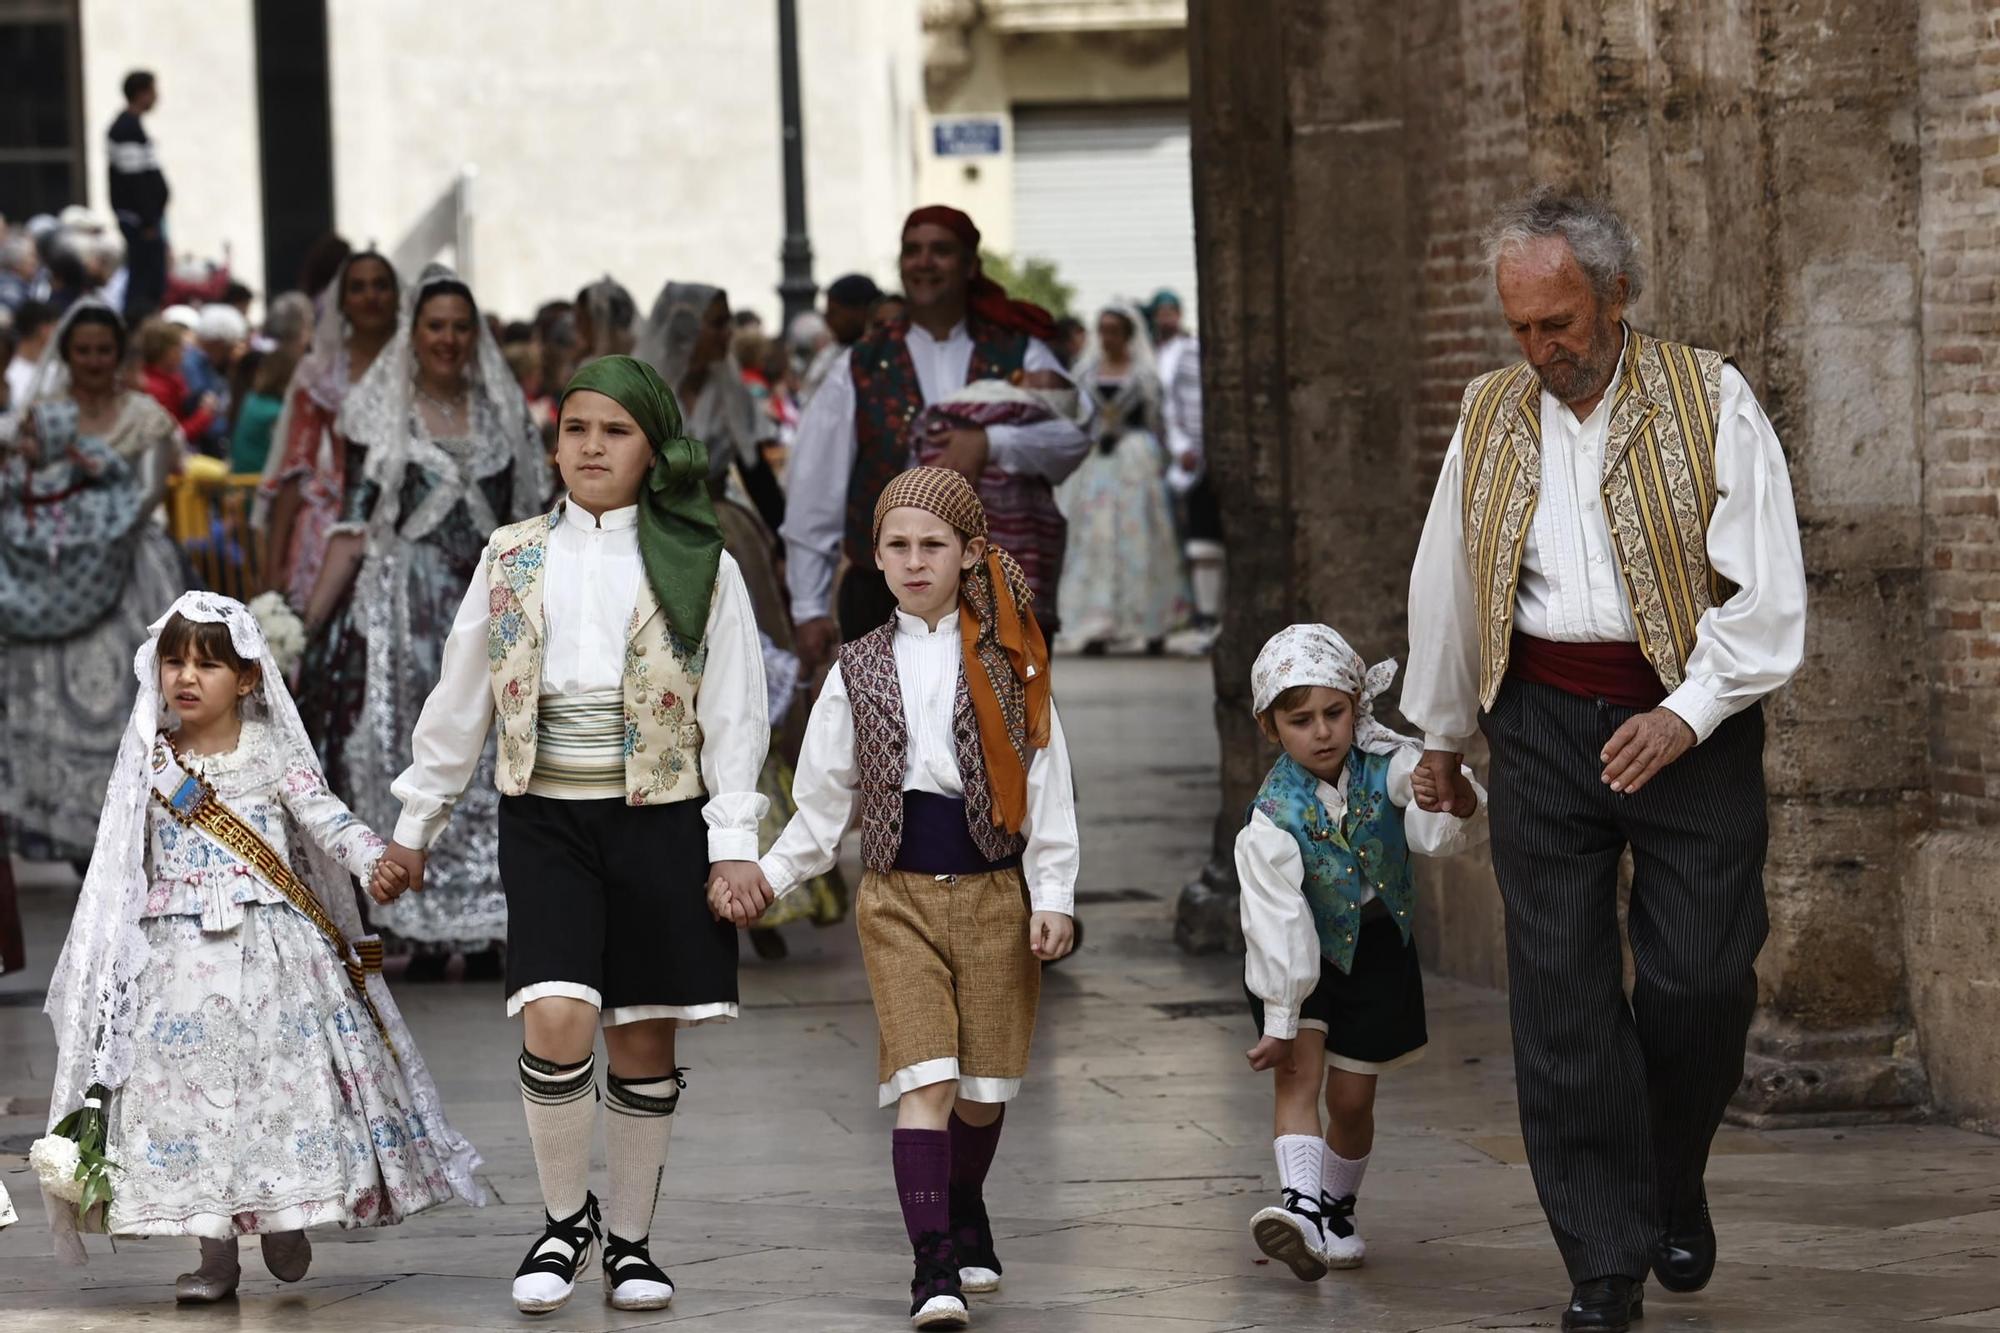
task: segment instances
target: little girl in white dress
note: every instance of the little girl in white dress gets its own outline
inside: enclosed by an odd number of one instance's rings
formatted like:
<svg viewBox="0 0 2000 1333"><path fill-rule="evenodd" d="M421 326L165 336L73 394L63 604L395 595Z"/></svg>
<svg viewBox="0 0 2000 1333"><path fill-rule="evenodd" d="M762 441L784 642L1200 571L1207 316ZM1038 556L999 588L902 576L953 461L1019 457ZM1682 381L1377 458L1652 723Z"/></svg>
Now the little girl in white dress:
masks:
<svg viewBox="0 0 2000 1333"><path fill-rule="evenodd" d="M60 1047L51 1121L58 1121L102 1087L112 1199L80 1220L73 1205L49 1199L59 1251L80 1258L76 1230L200 1237L202 1264L177 1284L180 1301L222 1300L238 1283L237 1236L260 1234L266 1267L285 1282L303 1278L310 1256L306 1227L388 1225L457 1197L480 1204L476 1150L445 1121L436 1089L379 974L379 944L363 935L351 879L373 878L385 844L330 792L256 620L238 601L189 592L156 624L136 663L142 689L115 768L92 862L48 1000Z"/></svg>

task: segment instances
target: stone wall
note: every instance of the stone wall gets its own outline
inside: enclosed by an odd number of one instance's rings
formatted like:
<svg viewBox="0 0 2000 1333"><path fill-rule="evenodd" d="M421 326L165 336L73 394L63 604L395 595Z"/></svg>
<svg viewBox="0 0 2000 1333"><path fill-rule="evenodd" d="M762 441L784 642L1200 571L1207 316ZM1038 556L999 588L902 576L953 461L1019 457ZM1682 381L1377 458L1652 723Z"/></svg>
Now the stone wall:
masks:
<svg viewBox="0 0 2000 1333"><path fill-rule="evenodd" d="M1931 0L1921 6L1918 30L1924 449L1924 592L1928 621L1928 733L1936 830L1922 839L1904 886L1904 933L1912 1010L1939 1109L1948 1114L2000 1130L2000 902L2000 497L2000 199L2000 5L1993 0Z"/></svg>
<svg viewBox="0 0 2000 1333"><path fill-rule="evenodd" d="M1774 421L1790 459L1814 601L1807 662L1797 681L1768 705L1772 939L1759 963L1761 1008L1740 1113L1752 1119L1900 1109L1924 1098L1920 1046L1963 1041L2000 1053L2000 995L1933 984L1965 960L1939 955L1916 886L1974 879L1962 838L1914 845L1931 824L2000 823L2000 529L1995 510L2000 332L1992 290L2000 255L1992 0L1812 0L1779 8L1749 0L1412 0L1394 7L1313 0L1208 1L1190 8L1198 228L1214 462L1233 541L1232 603L1216 670L1226 794L1218 850L1268 761L1243 711L1248 664L1265 634L1294 618L1328 619L1372 658L1404 652L1404 588L1423 513L1466 379L1515 358L1477 254L1477 231L1496 204L1541 178L1610 196L1639 229L1654 271L1634 323L1734 355ZM1499 904L1483 861L1427 869L1423 948L1432 967L1504 985ZM1184 899L1182 938L1191 944L1223 943L1229 876L1221 856ZM1946 1109L1975 1119L1982 1111L1968 1079L1953 1079Z"/></svg>

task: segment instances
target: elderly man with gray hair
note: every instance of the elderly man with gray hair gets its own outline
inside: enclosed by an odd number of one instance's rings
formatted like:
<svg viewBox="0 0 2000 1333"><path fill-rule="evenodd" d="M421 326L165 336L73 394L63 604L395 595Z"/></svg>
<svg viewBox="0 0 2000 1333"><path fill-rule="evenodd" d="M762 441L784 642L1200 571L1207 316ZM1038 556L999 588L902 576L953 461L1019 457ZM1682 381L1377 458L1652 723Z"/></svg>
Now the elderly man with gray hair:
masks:
<svg viewBox="0 0 2000 1333"><path fill-rule="evenodd" d="M1716 1257L1703 1180L1711 1141L1741 1075L1756 986L1753 964L1767 931L1762 872L1767 840L1761 699L1788 682L1803 658L1806 584L1788 472L1779 442L1744 379L1720 354L1647 336L1623 321L1644 280L1635 237L1608 205L1543 189L1501 212L1487 239L1501 310L1526 359L1469 385L1417 554L1409 600L1411 655L1402 711L1426 734L1416 796L1430 810L1452 804L1461 755L1477 728L1491 745L1491 854L1505 906L1511 1016L1523 1137L1538 1192L1574 1286L1564 1330L1624 1330L1641 1312L1645 1275L1680 1293L1706 1286ZM1624 990L1617 907L1620 859L1629 848L1633 863L1628 929L1636 967L1629 1001Z"/></svg>

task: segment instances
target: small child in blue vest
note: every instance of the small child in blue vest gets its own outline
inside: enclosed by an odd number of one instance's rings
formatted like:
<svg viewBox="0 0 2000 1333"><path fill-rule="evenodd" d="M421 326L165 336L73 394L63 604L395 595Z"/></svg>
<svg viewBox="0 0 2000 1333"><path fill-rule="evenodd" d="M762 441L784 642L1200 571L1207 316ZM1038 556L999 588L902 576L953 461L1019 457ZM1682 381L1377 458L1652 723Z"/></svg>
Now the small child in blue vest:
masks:
<svg viewBox="0 0 2000 1333"><path fill-rule="evenodd" d="M1300 623L1270 638L1252 670L1253 709L1263 736L1283 747L1235 843L1246 951L1246 989L1261 1039L1246 1053L1253 1071L1275 1070L1275 1147L1282 1201L1255 1213L1250 1228L1259 1248L1307 1281L1362 1264L1366 1248L1354 1225L1355 1203L1372 1147L1377 1076L1420 1058L1427 1041L1421 975L1412 933L1413 889L1410 852L1443 857L1479 842L1484 793L1464 774L1447 812L1428 813L1413 805L1412 778L1422 746L1375 721L1372 704L1395 677L1393 659L1370 668L1340 635L1325 625ZM1322 1138L1319 1104L1323 1078L1328 1121Z"/></svg>

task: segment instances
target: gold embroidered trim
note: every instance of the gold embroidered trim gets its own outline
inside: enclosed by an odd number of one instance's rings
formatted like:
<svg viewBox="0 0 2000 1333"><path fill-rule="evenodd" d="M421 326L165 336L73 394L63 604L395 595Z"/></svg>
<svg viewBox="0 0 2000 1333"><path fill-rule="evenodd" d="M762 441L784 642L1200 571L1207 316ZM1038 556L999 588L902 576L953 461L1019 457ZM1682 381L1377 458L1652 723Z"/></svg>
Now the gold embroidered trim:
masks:
<svg viewBox="0 0 2000 1333"><path fill-rule="evenodd" d="M1707 562L1706 529L1718 498L1714 458L1723 359L1716 353L1658 340L1631 330L1622 375L1614 389L1600 488L1642 651L1670 691L1681 684L1701 616L1734 592ZM1540 385L1525 361L1472 381L1462 404L1465 545L1477 600L1482 706L1493 706L1508 665L1520 561L1540 490Z"/></svg>

